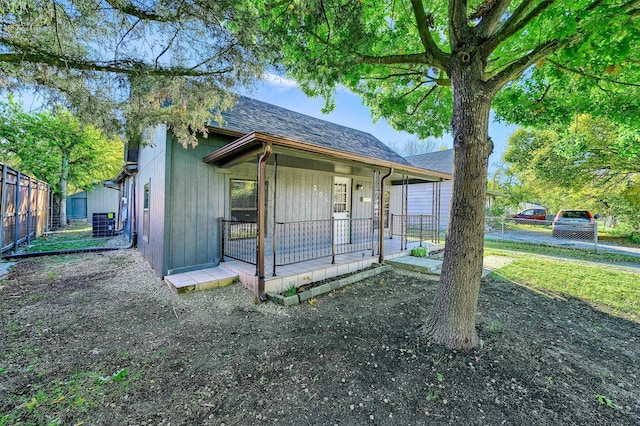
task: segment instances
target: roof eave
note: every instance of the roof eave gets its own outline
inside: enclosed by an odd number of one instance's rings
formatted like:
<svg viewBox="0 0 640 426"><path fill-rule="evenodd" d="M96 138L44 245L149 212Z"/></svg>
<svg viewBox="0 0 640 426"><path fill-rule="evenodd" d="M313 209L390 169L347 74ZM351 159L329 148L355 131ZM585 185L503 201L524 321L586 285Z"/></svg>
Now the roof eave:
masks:
<svg viewBox="0 0 640 426"><path fill-rule="evenodd" d="M393 168L396 173L401 172L405 172L410 175L423 177L425 178L448 179L452 178L450 174L424 169L410 165L392 162L357 154L352 152L335 149L275 136L269 134L258 132L253 132L244 135L238 139L211 153L203 158L204 163L230 163L233 158L248 152L252 152L256 145L267 144L313 153L374 166L387 169Z"/></svg>

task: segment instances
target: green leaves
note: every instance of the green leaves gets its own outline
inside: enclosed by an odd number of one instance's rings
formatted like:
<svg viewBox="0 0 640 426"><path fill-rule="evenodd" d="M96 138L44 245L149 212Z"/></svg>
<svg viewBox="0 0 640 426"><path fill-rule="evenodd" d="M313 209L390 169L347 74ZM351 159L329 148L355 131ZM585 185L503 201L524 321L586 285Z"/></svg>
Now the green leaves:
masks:
<svg viewBox="0 0 640 426"><path fill-rule="evenodd" d="M79 117L112 134L137 137L141 128L162 123L168 124L184 146L198 143L193 132L206 132L205 124L210 119L208 112L213 108L229 106L233 92L240 86L250 86L264 69L264 50L256 45L261 38L255 9L251 2L225 0L198 2L176 2L165 0L146 2L111 0L104 1L45 2L38 0L0 3L0 14L3 18L0 40L0 78L5 88L27 87L31 89L37 88L49 101L58 104L62 103ZM164 105L167 100L177 107L161 111L158 105Z"/></svg>
<svg viewBox="0 0 640 426"><path fill-rule="evenodd" d="M11 99L5 103L0 103L0 153L2 159L18 169L50 184L54 194L61 194L63 181L69 184L70 191L87 189L97 182L113 177L120 166L123 146L121 140L108 140L101 131L90 125L84 125L68 111L63 109L30 113L24 112L18 103ZM67 177L63 179L63 163L68 162Z"/></svg>
<svg viewBox="0 0 640 426"><path fill-rule="evenodd" d="M633 229L640 231L640 146L640 137L634 129L619 125L607 119L583 115L576 116L567 129L560 127L543 130L518 130L510 137L507 150L503 158L509 167L509 172L516 176L522 185L512 194L523 190L526 194L515 201L527 201L536 200L554 211L569 206L581 206L620 219Z"/></svg>

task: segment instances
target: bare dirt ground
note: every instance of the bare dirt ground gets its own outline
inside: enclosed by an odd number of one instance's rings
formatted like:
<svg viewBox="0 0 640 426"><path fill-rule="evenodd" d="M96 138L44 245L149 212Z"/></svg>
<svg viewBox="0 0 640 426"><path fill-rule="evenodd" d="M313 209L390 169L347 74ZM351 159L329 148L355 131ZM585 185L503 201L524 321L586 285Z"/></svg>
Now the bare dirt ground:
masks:
<svg viewBox="0 0 640 426"><path fill-rule="evenodd" d="M640 324L605 314L580 301L548 297L511 283L483 279L479 305L478 325L483 347L467 353L445 350L420 337L420 327L430 312L437 283L417 274L389 272L296 307L283 308L270 303L256 304L253 296L239 285L177 297L152 272L136 251L50 257L20 261L0 285L0 424L145 425L349 424L410 425L428 424L483 425L640 425Z"/></svg>

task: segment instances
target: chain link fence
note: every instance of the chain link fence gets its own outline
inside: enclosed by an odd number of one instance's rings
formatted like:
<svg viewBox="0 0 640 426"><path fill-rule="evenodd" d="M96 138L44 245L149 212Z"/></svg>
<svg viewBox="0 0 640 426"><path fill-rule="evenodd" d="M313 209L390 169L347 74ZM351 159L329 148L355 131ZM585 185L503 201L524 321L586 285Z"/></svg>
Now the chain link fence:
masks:
<svg viewBox="0 0 640 426"><path fill-rule="evenodd" d="M592 248L598 253L598 227L597 222L566 223L558 224L551 220L541 220L501 217L486 217L485 224L485 237L490 238L544 244L566 246L580 246Z"/></svg>

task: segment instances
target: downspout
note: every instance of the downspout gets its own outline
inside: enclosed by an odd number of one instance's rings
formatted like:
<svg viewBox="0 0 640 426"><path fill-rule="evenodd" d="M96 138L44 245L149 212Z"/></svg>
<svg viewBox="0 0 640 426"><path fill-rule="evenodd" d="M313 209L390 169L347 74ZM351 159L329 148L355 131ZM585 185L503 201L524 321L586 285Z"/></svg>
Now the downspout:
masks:
<svg viewBox="0 0 640 426"><path fill-rule="evenodd" d="M379 245L379 262L381 265L384 261L384 219L385 215L384 208L384 200L385 182L393 173L394 169L391 167L388 173L380 179L380 185L379 208L379 231L378 235Z"/></svg>
<svg viewBox="0 0 640 426"><path fill-rule="evenodd" d="M257 228L256 251L256 263L258 279L258 296L261 301L266 301L265 290L265 244L266 220L265 204L266 196L265 192L266 172L266 163L272 152L271 144L268 143L264 145L264 150L258 161L257 172Z"/></svg>

